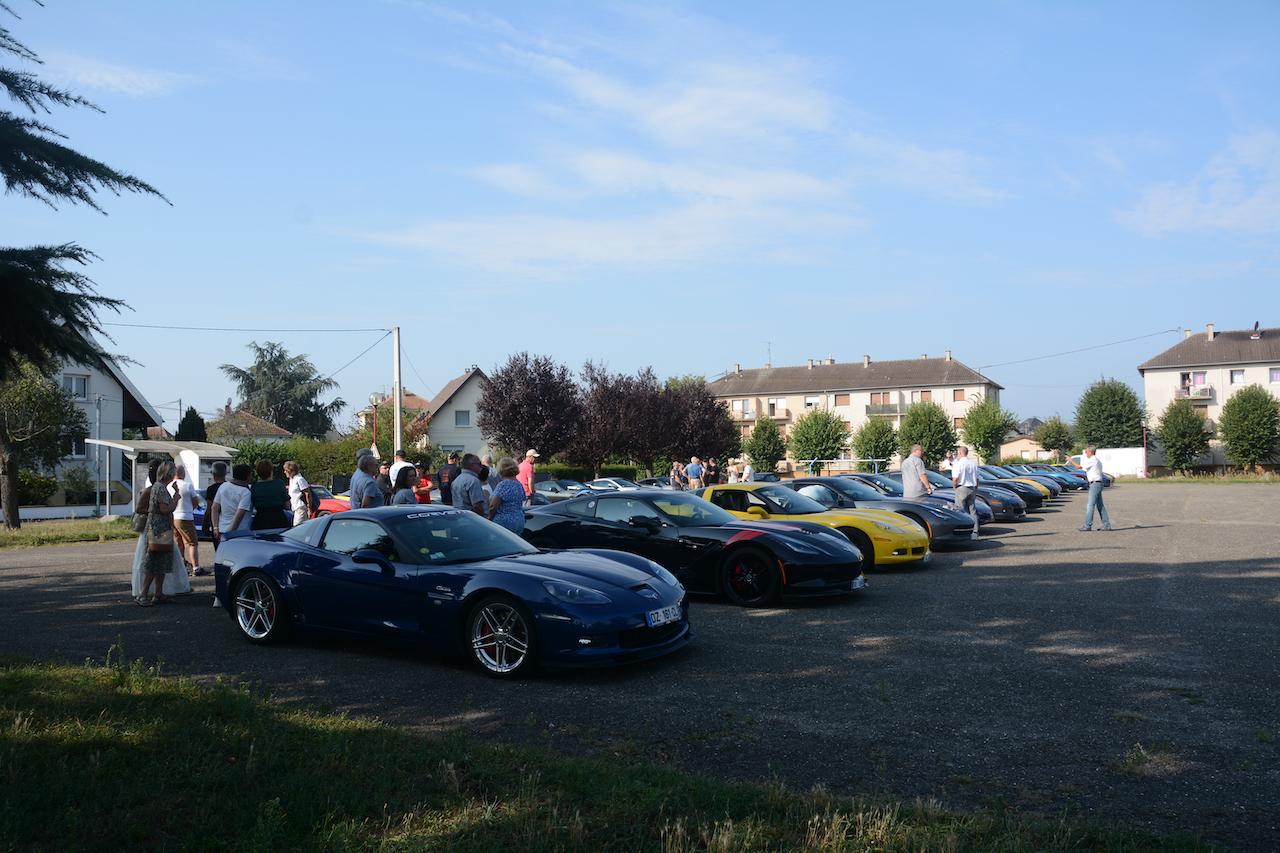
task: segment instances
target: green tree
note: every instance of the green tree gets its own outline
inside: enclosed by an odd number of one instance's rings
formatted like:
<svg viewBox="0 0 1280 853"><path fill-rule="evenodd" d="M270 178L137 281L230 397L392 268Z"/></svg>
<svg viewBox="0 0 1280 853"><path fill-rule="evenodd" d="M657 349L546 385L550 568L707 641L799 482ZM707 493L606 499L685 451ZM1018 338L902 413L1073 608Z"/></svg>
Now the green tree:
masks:
<svg viewBox="0 0 1280 853"><path fill-rule="evenodd" d="M565 366L544 355L532 355L523 351L510 356L506 362L489 373L477 405L479 428L490 442L513 448L522 455L528 449L536 449L546 458L569 448L582 416L582 393L571 371Z"/></svg>
<svg viewBox="0 0 1280 853"><path fill-rule="evenodd" d="M1209 448L1211 433L1205 421L1188 400L1174 400L1167 406L1154 430L1155 435L1163 450L1167 466L1176 471L1188 471Z"/></svg>
<svg viewBox="0 0 1280 853"><path fill-rule="evenodd" d="M871 418L856 431L852 438L853 453L861 460L881 460L886 464L897 450L898 436L889 420L885 418ZM858 468L863 471L872 471L878 463L869 461L861 461Z"/></svg>
<svg viewBox="0 0 1280 853"><path fill-rule="evenodd" d="M791 451L797 461L836 459L849 448L850 434L850 426L844 418L835 413L822 409L815 408L796 419L792 426L789 439ZM822 466L818 466L816 470L820 471Z"/></svg>
<svg viewBox="0 0 1280 853"><path fill-rule="evenodd" d="M1142 446L1145 415L1143 407L1134 391L1127 383L1113 379L1102 379L1090 386L1082 395L1077 405L1075 417L1075 431L1078 439L1087 445L1113 448Z"/></svg>
<svg viewBox="0 0 1280 853"><path fill-rule="evenodd" d="M785 458L789 444L782 435L777 425L771 418L761 417L757 421L749 436L742 445L742 451L750 460L754 469L759 472L772 472L776 470L778 462Z"/></svg>
<svg viewBox="0 0 1280 853"><path fill-rule="evenodd" d="M898 433L899 454L905 459L914 443L923 447L923 456L926 466L932 467L950 450L959 443L950 418L941 406L932 402L918 402L910 405L904 414Z"/></svg>
<svg viewBox="0 0 1280 853"><path fill-rule="evenodd" d="M96 315L101 309L119 311L123 302L98 295L91 281L81 272L67 268L69 264L82 266L95 256L72 242L58 245L0 249L0 291L6 295L0 319L0 382L19 371L25 361L49 373L62 361L91 364L107 356L93 336L104 335ZM56 107L82 107L101 113L101 109L83 98L49 84L21 66L0 68L0 85L19 112L0 109L0 173L7 192L38 200L55 209L60 203L84 204L101 211L93 195L100 191L144 193L164 198L155 188L137 178L84 155L64 144L65 136L39 118ZM8 29L0 26L0 53L22 64L40 64L38 55L13 37ZM0 3L0 12L14 13L6 4Z"/></svg>
<svg viewBox="0 0 1280 853"><path fill-rule="evenodd" d="M741 432L736 422L732 419L727 404L716 399L706 386L705 379L696 375L667 380L662 399L671 425L667 440L667 449L669 458L687 460L696 454L705 461L714 458L722 463L739 453L741 448ZM669 468L664 466L660 469L652 466L653 474L665 474Z"/></svg>
<svg viewBox="0 0 1280 853"><path fill-rule="evenodd" d="M337 386L335 381L321 376L305 355L290 355L282 344L268 341L264 346L252 341L248 346L254 353L253 363L244 368L225 363L219 368L236 384L241 400L239 406L295 434L318 437L332 429L337 415L346 404L340 397L323 404L319 397ZM389 455L395 448L379 448Z"/></svg>
<svg viewBox="0 0 1280 853"><path fill-rule="evenodd" d="M966 413L963 431L965 439L976 451L984 463L993 463L998 461L1001 448L1008 434L1017 427L1017 417L1001 407L996 399L988 397L976 403L972 404Z"/></svg>
<svg viewBox="0 0 1280 853"><path fill-rule="evenodd" d="M1053 452L1059 462L1073 448L1075 440L1071 426L1056 415L1046 420L1035 430L1034 437L1043 449Z"/></svg>
<svg viewBox="0 0 1280 853"><path fill-rule="evenodd" d="M1246 469L1258 469L1261 464L1273 461L1277 454L1277 446L1280 441L1280 404L1273 395L1259 385L1251 385L1236 392L1224 405L1219 423L1219 433L1230 461Z"/></svg>
<svg viewBox="0 0 1280 853"><path fill-rule="evenodd" d="M21 365L7 380L0 382L0 502L3 506L6 529L20 528L19 503L19 469L53 468L65 454L66 443L73 439L83 439L88 433L88 422L84 412L59 385L47 378L39 368L29 363Z"/></svg>
<svg viewBox="0 0 1280 853"><path fill-rule="evenodd" d="M206 423L194 407L188 407L179 424L175 437L178 441L207 441Z"/></svg>

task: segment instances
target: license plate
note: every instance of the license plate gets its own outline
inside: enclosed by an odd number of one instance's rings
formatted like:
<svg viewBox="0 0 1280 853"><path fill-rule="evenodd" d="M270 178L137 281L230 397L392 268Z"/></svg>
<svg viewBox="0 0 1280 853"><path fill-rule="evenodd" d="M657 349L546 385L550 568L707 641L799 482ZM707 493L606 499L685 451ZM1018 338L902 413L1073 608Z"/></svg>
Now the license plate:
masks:
<svg viewBox="0 0 1280 853"><path fill-rule="evenodd" d="M646 622L649 627L655 627L677 621L681 618L681 606L676 604L655 610L650 611L646 613Z"/></svg>

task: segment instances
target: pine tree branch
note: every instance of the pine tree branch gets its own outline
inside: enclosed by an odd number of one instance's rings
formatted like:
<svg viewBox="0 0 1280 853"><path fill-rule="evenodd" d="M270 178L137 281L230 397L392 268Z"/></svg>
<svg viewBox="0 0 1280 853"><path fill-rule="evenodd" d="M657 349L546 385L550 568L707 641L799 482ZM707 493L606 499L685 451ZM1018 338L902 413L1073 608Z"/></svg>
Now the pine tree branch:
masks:
<svg viewBox="0 0 1280 853"><path fill-rule="evenodd" d="M41 111L50 113L49 105L54 104L62 106L79 106L86 107L100 113L104 113L103 109L87 99L46 83L31 73L18 71L6 68L0 68L0 87L4 88L12 99L24 105L33 113Z"/></svg>

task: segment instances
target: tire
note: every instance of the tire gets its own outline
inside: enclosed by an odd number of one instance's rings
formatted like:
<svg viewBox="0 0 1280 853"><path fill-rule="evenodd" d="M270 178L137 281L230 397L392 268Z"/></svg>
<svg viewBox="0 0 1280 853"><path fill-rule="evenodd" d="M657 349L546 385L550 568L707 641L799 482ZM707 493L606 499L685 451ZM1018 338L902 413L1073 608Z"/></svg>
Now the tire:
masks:
<svg viewBox="0 0 1280 853"><path fill-rule="evenodd" d="M533 618L527 609L513 597L503 594L491 594L483 597L469 610L464 625L463 643L469 660L487 675L497 678L516 678L536 667L537 642Z"/></svg>
<svg viewBox="0 0 1280 853"><path fill-rule="evenodd" d="M233 597L235 602L233 618L242 635L249 641L256 644L269 644L279 641L288 633L289 613L279 586L268 576L258 571L248 571L237 581Z"/></svg>
<svg viewBox="0 0 1280 853"><path fill-rule="evenodd" d="M731 603L748 607L758 607L770 604L779 597L781 585L780 574L771 556L758 548L747 547L736 550L727 556L721 568L721 588Z"/></svg>
<svg viewBox="0 0 1280 853"><path fill-rule="evenodd" d="M876 560L874 546L869 537L861 531L854 528L841 528L841 532L845 534L863 555L862 570L865 572L876 568Z"/></svg>

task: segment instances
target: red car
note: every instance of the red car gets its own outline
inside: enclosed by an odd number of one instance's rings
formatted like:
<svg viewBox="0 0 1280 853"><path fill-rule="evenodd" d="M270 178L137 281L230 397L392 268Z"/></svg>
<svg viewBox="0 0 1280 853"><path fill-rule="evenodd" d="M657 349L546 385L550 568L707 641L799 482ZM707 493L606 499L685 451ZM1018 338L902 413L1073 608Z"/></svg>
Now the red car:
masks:
<svg viewBox="0 0 1280 853"><path fill-rule="evenodd" d="M345 494L341 496L334 495L326 486L312 485L310 489L313 505L317 507L311 517L317 517L331 515L335 513L346 511L350 509L349 497Z"/></svg>

